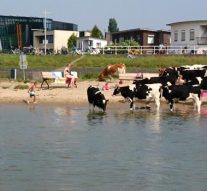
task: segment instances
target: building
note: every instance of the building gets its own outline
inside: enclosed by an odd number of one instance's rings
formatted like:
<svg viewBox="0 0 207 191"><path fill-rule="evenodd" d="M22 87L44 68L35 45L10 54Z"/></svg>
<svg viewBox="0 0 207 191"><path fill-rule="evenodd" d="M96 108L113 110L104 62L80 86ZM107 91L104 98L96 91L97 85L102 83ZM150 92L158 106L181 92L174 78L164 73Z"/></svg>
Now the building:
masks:
<svg viewBox="0 0 207 191"><path fill-rule="evenodd" d="M42 39L45 38L44 34L43 33L44 29L46 28L47 33L46 38L46 42L54 42L54 36L55 32L50 32L53 31L59 30L70 31L78 31L78 27L76 24L63 22L55 21L51 19L47 18L30 17L8 16L1 16L0 14L0 44L2 48L3 51L9 51L12 49L17 49L15 48L21 49L24 47L29 47L34 45L33 42L33 32L36 31L39 38L41 44ZM41 32L41 36L38 32L37 31ZM35 39L37 38L36 36ZM46 22L46 26L45 25Z"/></svg>
<svg viewBox="0 0 207 191"><path fill-rule="evenodd" d="M188 21L176 22L168 24L171 28L171 45L174 46L183 46L187 47L190 46L207 47L207 20L196 20L192 21Z"/></svg>
<svg viewBox="0 0 207 191"><path fill-rule="evenodd" d="M94 38L89 36L84 36L86 37L81 37L77 39L77 48L83 52L95 50L103 48L107 45L107 41L103 39Z"/></svg>
<svg viewBox="0 0 207 191"><path fill-rule="evenodd" d="M47 39L46 43L47 47L47 50L55 53L61 52L62 47L63 48L67 48L67 44L68 40L72 34L73 34L78 37L79 37L79 32L77 31L58 30L51 30L46 32ZM43 50L43 52L45 47L44 40L45 42L44 30L36 30L38 31L34 31L33 36L33 46L36 51L39 52L39 50Z"/></svg>
<svg viewBox="0 0 207 191"><path fill-rule="evenodd" d="M158 46L161 44L168 46L170 45L170 31L158 30L154 30L137 28L136 29L126 30L121 31L117 32L111 33L111 41L114 43L119 43L128 40L133 40L138 42L140 46ZM108 41L109 43L109 40Z"/></svg>

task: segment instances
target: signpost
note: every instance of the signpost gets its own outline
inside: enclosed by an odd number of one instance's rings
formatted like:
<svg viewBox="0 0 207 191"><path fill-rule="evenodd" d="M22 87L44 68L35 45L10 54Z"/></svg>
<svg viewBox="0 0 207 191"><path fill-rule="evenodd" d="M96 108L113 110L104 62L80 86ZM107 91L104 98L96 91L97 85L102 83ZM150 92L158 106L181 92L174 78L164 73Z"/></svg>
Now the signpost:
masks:
<svg viewBox="0 0 207 191"><path fill-rule="evenodd" d="M19 64L20 68L23 72L23 77L25 81L25 70L26 70L28 65L27 61L26 56L25 54L21 53L19 59Z"/></svg>

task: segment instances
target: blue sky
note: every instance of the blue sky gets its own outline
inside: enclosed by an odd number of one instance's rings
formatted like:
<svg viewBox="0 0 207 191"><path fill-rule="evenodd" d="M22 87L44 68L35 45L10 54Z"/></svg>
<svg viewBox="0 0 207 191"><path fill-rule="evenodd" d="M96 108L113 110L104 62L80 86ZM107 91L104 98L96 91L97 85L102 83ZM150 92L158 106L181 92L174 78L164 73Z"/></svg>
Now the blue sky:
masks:
<svg viewBox="0 0 207 191"><path fill-rule="evenodd" d="M47 17L54 20L73 23L77 24L79 30L91 30L96 24L103 33L108 30L109 18L115 18L120 30L124 30L138 28L146 28L158 30L161 29L171 29L166 24L179 21L194 20L207 20L207 0L145 0L147 1L140 0L1 0L0 15L26 16L39 17L44 17L44 10L46 9L48 13Z"/></svg>

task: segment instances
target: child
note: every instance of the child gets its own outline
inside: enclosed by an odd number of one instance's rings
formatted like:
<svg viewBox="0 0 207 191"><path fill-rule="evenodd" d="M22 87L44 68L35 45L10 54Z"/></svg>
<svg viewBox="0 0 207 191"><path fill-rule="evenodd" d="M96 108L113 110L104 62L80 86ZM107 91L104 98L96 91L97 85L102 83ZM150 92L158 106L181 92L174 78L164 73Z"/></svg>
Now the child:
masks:
<svg viewBox="0 0 207 191"><path fill-rule="evenodd" d="M107 83L109 82L106 82L102 89L105 90L109 90L110 88L109 84Z"/></svg>
<svg viewBox="0 0 207 191"><path fill-rule="evenodd" d="M179 75L177 80L176 81L176 85L183 85L185 82L185 80L184 80L182 75Z"/></svg>
<svg viewBox="0 0 207 191"><path fill-rule="evenodd" d="M29 98L31 98L33 97L33 103L36 103L36 92L35 91L37 86L37 82L36 81L34 82L33 83L29 88L28 90L29 96ZM28 105L29 103L29 99L27 101Z"/></svg>

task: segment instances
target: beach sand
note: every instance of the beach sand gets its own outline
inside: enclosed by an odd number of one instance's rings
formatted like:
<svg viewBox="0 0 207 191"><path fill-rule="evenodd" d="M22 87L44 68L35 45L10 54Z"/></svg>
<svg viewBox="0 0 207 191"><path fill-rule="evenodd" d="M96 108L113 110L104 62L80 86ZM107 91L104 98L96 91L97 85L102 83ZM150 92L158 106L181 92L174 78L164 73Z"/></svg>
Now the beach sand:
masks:
<svg viewBox="0 0 207 191"><path fill-rule="evenodd" d="M40 83L37 84L37 89L36 91L37 97L36 96L37 104L42 103L73 103L77 104L88 103L87 96L87 89L89 85L92 85L98 87L102 87L105 83L106 82L90 81L79 81L77 89L76 87L68 88L66 84L60 85L51 85L50 89L43 88L42 90L40 87ZM0 103L18 103L23 102L28 99L28 89L16 89L14 88L18 85L30 85L30 83L26 84L21 82L11 81L1 81L0 84ZM102 91L106 98L110 100L110 102L116 102L124 99L120 96L112 96L113 90L113 89L109 89L111 90ZM108 84L111 86L109 87L113 88L118 82L112 82Z"/></svg>
<svg viewBox="0 0 207 191"><path fill-rule="evenodd" d="M52 85L50 89L41 89L40 87L41 83L37 83L37 90L36 92L37 96L36 98L37 104L88 104L87 95L87 89L89 85L91 85L102 88L105 83L106 82L90 81L79 81L78 83L78 87L68 88L67 85L55 86ZM26 101L29 97L28 93L28 89L15 89L15 86L20 85L30 85L30 83L26 84L22 82L12 81L6 80L8 81L0 81L0 103L26 103ZM113 81L115 82L110 82L109 84L112 89L103 91L102 92L112 105L119 103L123 103L124 100L122 96L112 96L113 91L113 87L119 82L117 81ZM206 104L207 102L207 97L203 98L202 97L203 103L201 104ZM127 84L132 84L132 81L124 81L126 82L123 84L129 85ZM167 105L167 103L163 98L161 102Z"/></svg>

